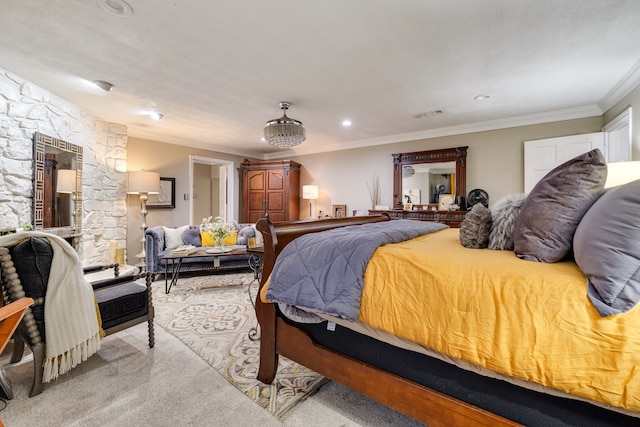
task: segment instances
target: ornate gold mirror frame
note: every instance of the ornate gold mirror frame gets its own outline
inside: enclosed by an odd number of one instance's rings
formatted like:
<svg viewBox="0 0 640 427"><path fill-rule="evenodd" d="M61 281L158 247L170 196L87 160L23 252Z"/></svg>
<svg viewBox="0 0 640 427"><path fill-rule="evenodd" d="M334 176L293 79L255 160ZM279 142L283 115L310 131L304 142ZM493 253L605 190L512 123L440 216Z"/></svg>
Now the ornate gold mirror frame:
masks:
<svg viewBox="0 0 640 427"><path fill-rule="evenodd" d="M394 202L394 208L402 208L404 204L403 198L404 194L402 186L403 184L403 173L404 167L411 165L417 165L427 163L440 163L455 162L455 202L460 197L466 197L466 164L467 146L461 147L406 153L393 154L394 182L393 192Z"/></svg>

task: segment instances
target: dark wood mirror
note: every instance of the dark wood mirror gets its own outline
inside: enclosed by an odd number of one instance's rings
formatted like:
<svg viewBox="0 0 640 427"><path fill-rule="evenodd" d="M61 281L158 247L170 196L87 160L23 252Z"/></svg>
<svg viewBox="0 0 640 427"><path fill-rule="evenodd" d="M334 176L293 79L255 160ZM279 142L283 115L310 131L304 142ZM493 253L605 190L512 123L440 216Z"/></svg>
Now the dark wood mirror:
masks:
<svg viewBox="0 0 640 427"><path fill-rule="evenodd" d="M33 225L36 230L45 231L64 237L76 237L80 233L82 217L82 176L83 150L80 146L37 132L33 135L34 161L34 211Z"/></svg>
<svg viewBox="0 0 640 427"><path fill-rule="evenodd" d="M458 202L458 197L466 197L466 162L467 146L454 148L405 153L393 154L394 180L394 208L402 208L406 203L425 207L431 204L437 204L441 194L446 195L450 194L453 202Z"/></svg>

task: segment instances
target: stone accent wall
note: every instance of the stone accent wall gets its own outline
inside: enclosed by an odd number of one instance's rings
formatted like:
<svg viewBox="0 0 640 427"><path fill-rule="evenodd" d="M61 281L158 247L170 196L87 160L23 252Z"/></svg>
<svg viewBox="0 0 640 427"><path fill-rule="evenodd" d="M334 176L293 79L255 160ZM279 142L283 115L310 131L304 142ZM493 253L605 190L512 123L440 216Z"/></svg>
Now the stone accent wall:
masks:
<svg viewBox="0 0 640 427"><path fill-rule="evenodd" d="M12 73L0 68L0 231L14 230L26 223L32 223L33 209L33 150L32 135L37 131L83 147L84 154L83 171L83 217L79 253L84 265L101 264L109 260L109 240L118 240L121 247L126 247L127 220L125 179L126 175L126 158L127 130L126 126L101 121L74 105L23 79Z"/></svg>

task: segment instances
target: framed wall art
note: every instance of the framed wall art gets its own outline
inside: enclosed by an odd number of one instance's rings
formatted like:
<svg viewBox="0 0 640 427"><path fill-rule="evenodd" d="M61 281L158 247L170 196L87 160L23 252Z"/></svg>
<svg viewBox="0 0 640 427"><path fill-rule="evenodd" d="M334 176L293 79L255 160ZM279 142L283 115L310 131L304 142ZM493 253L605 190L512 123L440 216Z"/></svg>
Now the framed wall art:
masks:
<svg viewBox="0 0 640 427"><path fill-rule="evenodd" d="M332 205L333 216L336 218L345 217L346 217L347 214L346 205Z"/></svg>
<svg viewBox="0 0 640 427"><path fill-rule="evenodd" d="M171 209L175 208L175 178L164 177L160 177L160 194L149 194L148 199L146 204L148 209Z"/></svg>

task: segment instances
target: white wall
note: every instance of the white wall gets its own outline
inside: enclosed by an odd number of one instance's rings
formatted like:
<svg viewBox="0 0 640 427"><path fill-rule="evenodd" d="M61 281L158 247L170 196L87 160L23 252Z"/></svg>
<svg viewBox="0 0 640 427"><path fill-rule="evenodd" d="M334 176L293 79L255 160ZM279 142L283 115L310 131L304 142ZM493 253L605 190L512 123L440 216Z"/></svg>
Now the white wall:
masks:
<svg viewBox="0 0 640 427"><path fill-rule="evenodd" d="M319 186L319 198L315 203L315 211L331 212L331 204L346 204L348 215L354 210L366 210L372 208L366 183L371 184L374 174L379 175L382 192L382 205L393 205L393 165L392 154L464 146L468 146L467 163L467 193L474 188L482 188L489 193L491 204L505 195L523 191L523 141L527 140L594 132L602 128L602 117L591 118L536 125L385 145L373 147L294 157L292 159L302 164L301 185L314 184ZM308 200L301 200L301 219L308 218Z"/></svg>

